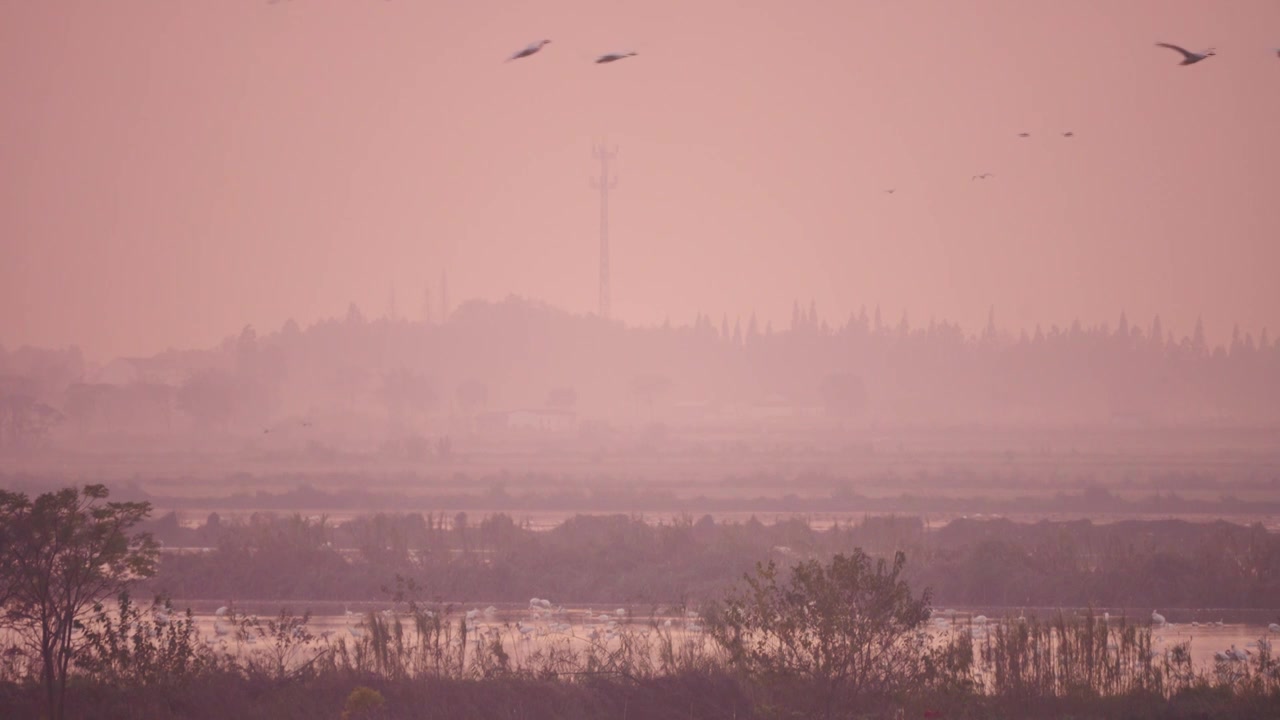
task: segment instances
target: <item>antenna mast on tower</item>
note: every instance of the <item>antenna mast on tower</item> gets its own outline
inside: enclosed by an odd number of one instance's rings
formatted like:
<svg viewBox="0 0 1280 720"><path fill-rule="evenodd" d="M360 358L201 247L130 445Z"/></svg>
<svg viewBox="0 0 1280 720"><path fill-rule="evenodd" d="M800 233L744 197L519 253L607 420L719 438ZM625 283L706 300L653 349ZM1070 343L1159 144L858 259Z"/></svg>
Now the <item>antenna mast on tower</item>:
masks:
<svg viewBox="0 0 1280 720"><path fill-rule="evenodd" d="M608 149L601 145L593 145L593 158L600 160L600 176L591 180L591 188L600 190L600 255L599 284L599 315L606 320L610 317L611 301L608 230L608 193L617 187L617 177L609 177L609 162L617 155L617 148Z"/></svg>
<svg viewBox="0 0 1280 720"><path fill-rule="evenodd" d="M442 324L448 321L450 311L448 286L447 277L447 271L441 270L441 320Z"/></svg>

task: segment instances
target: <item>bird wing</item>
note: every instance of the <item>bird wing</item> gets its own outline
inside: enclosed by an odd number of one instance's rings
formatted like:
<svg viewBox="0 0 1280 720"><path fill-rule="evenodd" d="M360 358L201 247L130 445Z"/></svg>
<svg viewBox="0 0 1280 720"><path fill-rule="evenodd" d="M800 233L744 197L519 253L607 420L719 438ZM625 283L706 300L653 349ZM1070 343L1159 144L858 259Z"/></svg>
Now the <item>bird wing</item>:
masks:
<svg viewBox="0 0 1280 720"><path fill-rule="evenodd" d="M1197 55L1188 51L1185 49L1176 45L1161 42L1156 44L1156 46L1174 50L1182 54L1186 59L1193 59L1197 57Z"/></svg>
<svg viewBox="0 0 1280 720"><path fill-rule="evenodd" d="M538 52L541 48L541 43L532 43L514 54L506 60L508 61L523 58Z"/></svg>

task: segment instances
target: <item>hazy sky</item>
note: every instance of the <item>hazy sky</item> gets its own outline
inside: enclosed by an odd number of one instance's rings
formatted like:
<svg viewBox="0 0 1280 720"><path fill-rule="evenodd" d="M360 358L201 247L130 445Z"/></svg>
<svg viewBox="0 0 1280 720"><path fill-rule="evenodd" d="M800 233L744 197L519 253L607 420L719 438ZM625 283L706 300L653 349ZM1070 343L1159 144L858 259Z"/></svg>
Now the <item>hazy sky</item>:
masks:
<svg viewBox="0 0 1280 720"><path fill-rule="evenodd" d="M213 343L250 322L261 331L343 313L352 299L370 316L382 315L394 285L402 314L417 316L423 291L447 268L453 300L522 294L578 312L594 310L597 296L597 195L590 190L592 138L606 134L619 148L620 186L612 197L614 315L630 322L690 321L696 311L787 323L796 297L833 319L879 302L888 320L948 318L977 329L993 304L1001 326L1114 322L1122 309L1145 327L1155 313L1180 334L1202 313L1212 337L1280 324L1280 4L1272 0L844 0L840 1L594 0L428 2L405 0L58 0L0 0L0 344L81 345L94 358ZM1220 52L1189 68L1157 40ZM541 54L506 65L505 56L544 36L554 41ZM594 55L620 49L641 54L613 65L595 66Z"/></svg>

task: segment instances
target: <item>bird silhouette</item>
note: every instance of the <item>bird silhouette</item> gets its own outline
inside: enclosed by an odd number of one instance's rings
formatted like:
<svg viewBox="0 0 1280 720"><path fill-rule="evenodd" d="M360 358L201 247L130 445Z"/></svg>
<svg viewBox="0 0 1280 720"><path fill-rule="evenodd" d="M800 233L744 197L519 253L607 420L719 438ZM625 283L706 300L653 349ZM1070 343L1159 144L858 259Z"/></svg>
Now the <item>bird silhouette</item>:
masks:
<svg viewBox="0 0 1280 720"><path fill-rule="evenodd" d="M610 53L599 56L595 61L596 64L602 64L616 62L616 61L637 55L638 53L631 51L632 52L618 53Z"/></svg>
<svg viewBox="0 0 1280 720"><path fill-rule="evenodd" d="M550 43L550 40L545 39L529 45L523 49L515 53L505 61L508 62L530 56L540 51L545 45Z"/></svg>
<svg viewBox="0 0 1280 720"><path fill-rule="evenodd" d="M1156 46L1170 49L1180 53L1184 56L1184 60L1179 65L1189 65L1194 64L1215 55L1215 51L1211 48L1201 53L1195 53L1173 44L1160 42Z"/></svg>

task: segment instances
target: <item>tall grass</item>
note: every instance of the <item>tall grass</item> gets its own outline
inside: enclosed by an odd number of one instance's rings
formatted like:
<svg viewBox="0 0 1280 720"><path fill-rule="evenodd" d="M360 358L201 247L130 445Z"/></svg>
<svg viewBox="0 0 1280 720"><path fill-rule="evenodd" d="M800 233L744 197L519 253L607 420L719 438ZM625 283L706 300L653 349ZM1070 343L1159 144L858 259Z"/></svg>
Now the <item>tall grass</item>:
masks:
<svg viewBox="0 0 1280 720"><path fill-rule="evenodd" d="M283 612L273 618L237 617L234 654L202 641L193 623L160 604L141 609L122 597L122 606L89 625L95 640L72 685L72 717L132 717L140 706L151 717L338 717L353 688L368 687L386 699L369 717L661 717L740 718L794 717L810 708L815 689L802 682L778 683L737 670L711 635L691 631L679 620L619 621L587 630L543 623L541 631L522 632L520 622L477 622L448 606L404 602L393 612L371 612L359 616L356 633L318 636L309 630L310 616ZM1192 665L1189 642L1162 647L1149 626L1122 618L1105 619L1089 612L1079 616L1060 613L1048 619L1009 618L982 627L966 621L931 627L930 649L920 681L899 694L833 708L828 717L891 716L898 711L956 716L1105 716L1148 717L1234 714L1240 717L1280 717L1280 667L1264 637L1244 660L1223 660L1201 668ZM0 678L0 717L31 717L35 685L21 677L20 649L7 651L8 678Z"/></svg>

